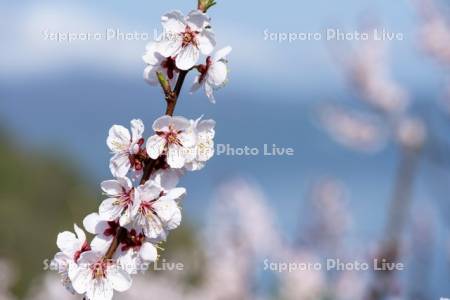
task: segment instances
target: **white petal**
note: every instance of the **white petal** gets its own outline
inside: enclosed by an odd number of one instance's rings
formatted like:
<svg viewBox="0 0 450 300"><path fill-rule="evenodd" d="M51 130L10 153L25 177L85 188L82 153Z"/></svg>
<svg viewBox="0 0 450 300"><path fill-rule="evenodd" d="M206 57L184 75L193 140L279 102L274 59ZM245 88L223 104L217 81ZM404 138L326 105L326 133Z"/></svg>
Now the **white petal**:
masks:
<svg viewBox="0 0 450 300"><path fill-rule="evenodd" d="M142 138L144 130L144 125L142 120L138 119L134 119L130 122L131 126L132 140L133 142L137 142Z"/></svg>
<svg viewBox="0 0 450 300"><path fill-rule="evenodd" d="M181 51L182 47L182 40L181 36L180 36L172 34L166 36L159 42L158 43L158 51L162 56L166 58L169 57L173 57L179 53Z"/></svg>
<svg viewBox="0 0 450 300"><path fill-rule="evenodd" d="M213 62L216 62L222 59L225 59L229 54L232 50L233 49L229 46L228 46L216 51L216 52L213 56Z"/></svg>
<svg viewBox="0 0 450 300"><path fill-rule="evenodd" d="M101 189L108 195L113 196L117 196L122 194L123 192L121 183L117 180L108 180L101 182Z"/></svg>
<svg viewBox="0 0 450 300"><path fill-rule="evenodd" d="M128 153L116 153L110 160L110 165L109 165L112 175L116 177L125 177L127 174L131 166L129 158Z"/></svg>
<svg viewBox="0 0 450 300"><path fill-rule="evenodd" d="M186 27L183 14L179 11L173 11L163 15L161 18L161 22L163 27L166 32L173 33L179 33L184 31Z"/></svg>
<svg viewBox="0 0 450 300"><path fill-rule="evenodd" d="M207 82L214 87L219 87L226 83L228 72L227 66L224 62L220 61L219 62L213 63L208 71Z"/></svg>
<svg viewBox="0 0 450 300"><path fill-rule="evenodd" d="M187 119L181 116L173 116L171 119L170 124L179 130L184 130L190 127L190 121Z"/></svg>
<svg viewBox="0 0 450 300"><path fill-rule="evenodd" d="M96 280L91 280L91 281L88 286L86 293L86 295L89 300L112 300L113 294L113 289L111 285L107 280L103 279L98 279Z"/></svg>
<svg viewBox="0 0 450 300"><path fill-rule="evenodd" d="M166 145L166 140L163 138L157 135L152 135L147 141L146 146L146 150L149 156L153 159L157 159L163 152Z"/></svg>
<svg viewBox="0 0 450 300"><path fill-rule="evenodd" d="M143 243L139 252L139 253L143 260L148 261L156 261L157 257L157 251L156 247L152 244L148 242L144 242L146 243Z"/></svg>
<svg viewBox="0 0 450 300"><path fill-rule="evenodd" d="M197 62L199 58L200 54L200 53L199 49L195 46L191 44L189 44L181 49L176 58L176 65L179 69L183 70L187 70L193 67Z"/></svg>
<svg viewBox="0 0 450 300"><path fill-rule="evenodd" d="M186 193L186 189L181 187L179 188L174 188L168 191L168 192L165 197L175 200L179 200L183 197L184 197Z"/></svg>
<svg viewBox="0 0 450 300"><path fill-rule="evenodd" d="M86 236L84 232L81 228L78 227L78 225L74 224L74 230L77 236L77 238L80 244L83 245L86 240Z"/></svg>
<svg viewBox="0 0 450 300"><path fill-rule="evenodd" d="M113 239L113 237L108 238L108 239L97 236L95 236L92 240L90 244L90 246L93 252L94 251L104 253L107 251L111 244Z"/></svg>
<svg viewBox="0 0 450 300"><path fill-rule="evenodd" d="M140 201L150 201L158 198L162 190L160 186L153 181L149 180L145 184L138 187L139 192L138 193Z"/></svg>
<svg viewBox="0 0 450 300"><path fill-rule="evenodd" d="M206 119L208 120L203 120L198 124L197 129L200 131L208 131L212 133L212 139L214 136L214 128L216 124L216 122L215 121L211 119Z"/></svg>
<svg viewBox="0 0 450 300"><path fill-rule="evenodd" d="M215 99L213 92L214 90L212 86L207 82L205 82L204 87L205 92L211 103L215 103L216 102Z"/></svg>
<svg viewBox="0 0 450 300"><path fill-rule="evenodd" d="M101 219L107 221L113 221L119 218L123 210L123 206L119 204L117 198L109 198L101 202L99 209L99 214Z"/></svg>
<svg viewBox="0 0 450 300"><path fill-rule="evenodd" d="M146 81L151 85L158 85L159 83L156 72L160 71L162 70L160 66L155 66L149 65L144 69L143 76Z"/></svg>
<svg viewBox="0 0 450 300"><path fill-rule="evenodd" d="M160 63L160 59L158 58L162 57L158 55L157 50L158 47L157 43L153 42L150 43L146 45L146 52L143 56L142 58L145 63L149 65L156 65Z"/></svg>
<svg viewBox="0 0 450 300"><path fill-rule="evenodd" d="M152 126L153 130L156 131L161 131L166 132L169 130L168 128L171 123L172 117L170 116L164 115L155 120Z"/></svg>
<svg viewBox="0 0 450 300"><path fill-rule="evenodd" d="M98 234L98 225L101 221L99 216L98 213L91 213L85 217L83 221L83 225L87 232L91 233L92 234Z"/></svg>
<svg viewBox="0 0 450 300"><path fill-rule="evenodd" d="M127 151L129 147L131 139L129 131L124 127L120 125L114 125L109 129L109 134L107 140L107 144L111 151L116 152L120 152Z"/></svg>
<svg viewBox="0 0 450 300"><path fill-rule="evenodd" d="M132 282L131 278L127 272L118 267L114 267L114 268L109 269L108 276L107 276L114 290L116 290L120 292L123 292L127 290L131 287Z"/></svg>
<svg viewBox="0 0 450 300"><path fill-rule="evenodd" d="M167 158L167 162L171 168L182 168L184 165L185 159L183 151L184 151L183 147L174 144L170 144L168 148Z"/></svg>
<svg viewBox="0 0 450 300"><path fill-rule="evenodd" d="M200 51L203 55L209 55L213 51L216 44L215 39L214 33L210 30L206 30L202 32L197 36L197 41L198 47Z"/></svg>
<svg viewBox="0 0 450 300"><path fill-rule="evenodd" d="M177 185L181 176L182 176L182 172L181 172L177 170L169 169L167 170L161 170L155 173L155 174L152 179L160 186L165 190L169 190L175 188Z"/></svg>
<svg viewBox="0 0 450 300"><path fill-rule="evenodd" d="M186 22L189 27L194 31L201 31L208 25L210 20L208 16L204 13L198 10L192 10L188 15L186 19Z"/></svg>
<svg viewBox="0 0 450 300"><path fill-rule="evenodd" d="M200 75L197 75L194 80L193 84L190 89L190 93L193 93L197 91L197 90L203 85L199 83Z"/></svg>
<svg viewBox="0 0 450 300"><path fill-rule="evenodd" d="M183 146L183 147L188 148L194 146L196 142L196 137L194 133L190 131L186 132L184 132L177 135L178 138Z"/></svg>
<svg viewBox="0 0 450 300"><path fill-rule="evenodd" d="M80 247L81 249L81 244L76 237L74 233L68 231L64 231L66 232L59 233L57 237L57 242L56 242L58 247L62 252L71 257L73 257L74 253L79 250Z"/></svg>
<svg viewBox="0 0 450 300"><path fill-rule="evenodd" d="M90 269L88 267L84 266L77 266L73 264L71 266L70 264L68 275L72 283L73 288L76 292L80 294L84 294L87 290L89 285L92 278L92 274Z"/></svg>
<svg viewBox="0 0 450 300"><path fill-rule="evenodd" d="M163 196L159 200L155 202L153 206L158 216L161 220L166 228L170 230L174 229L180 225L181 221L181 212L179 208L177 203L173 200Z"/></svg>

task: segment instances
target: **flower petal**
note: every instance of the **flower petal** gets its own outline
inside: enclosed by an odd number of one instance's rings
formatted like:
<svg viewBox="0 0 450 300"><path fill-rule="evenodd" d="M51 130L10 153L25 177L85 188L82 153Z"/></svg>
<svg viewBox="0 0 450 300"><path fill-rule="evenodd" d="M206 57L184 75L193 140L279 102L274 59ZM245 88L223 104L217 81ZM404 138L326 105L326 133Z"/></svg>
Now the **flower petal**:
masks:
<svg viewBox="0 0 450 300"><path fill-rule="evenodd" d="M143 243L139 252L140 255L143 260L148 261L156 261L157 257L157 251L156 247L152 244L148 242L144 242L146 243Z"/></svg>
<svg viewBox="0 0 450 300"><path fill-rule="evenodd" d="M111 151L115 152L116 153L126 151L128 150L131 141L131 137L129 131L124 127L120 125L114 125L109 129L109 134L107 140L107 144Z"/></svg>
<svg viewBox="0 0 450 300"><path fill-rule="evenodd" d="M213 51L216 44L214 32L210 30L203 30L197 37L197 42L198 48L202 54L207 55L211 54L212 50Z"/></svg>
<svg viewBox="0 0 450 300"><path fill-rule="evenodd" d="M129 123L131 124L132 142L137 142L142 138L144 131L144 125L142 120L138 119L134 119Z"/></svg>
<svg viewBox="0 0 450 300"><path fill-rule="evenodd" d="M101 219L107 221L113 221L119 218L123 210L123 206L121 205L120 204L117 198L109 198L101 202L99 209L99 214Z"/></svg>
<svg viewBox="0 0 450 300"><path fill-rule="evenodd" d="M183 151L184 151L183 147L181 147L175 144L170 144L168 148L167 158L167 162L171 168L181 168L184 166L185 160Z"/></svg>
<svg viewBox="0 0 450 300"><path fill-rule="evenodd" d="M222 61L218 61L218 62L212 64L208 72L207 81L208 83L214 87L219 87L225 84L227 79L228 71L227 65L223 62Z"/></svg>
<svg viewBox="0 0 450 300"><path fill-rule="evenodd" d="M191 44L189 44L181 49L177 56L175 60L176 64L177 67L182 70L187 70L191 68L196 64L198 60L200 55L200 51L199 50L195 45Z"/></svg>
<svg viewBox="0 0 450 300"><path fill-rule="evenodd" d="M204 13L198 10L192 10L188 15L186 18L186 22L189 27L194 31L202 31L205 27L209 25L210 18Z"/></svg>
<svg viewBox="0 0 450 300"><path fill-rule="evenodd" d="M183 14L180 11L176 10L165 14L161 17L161 22L164 30L169 33L179 33L184 31L186 27L186 23L185 23Z"/></svg>
<svg viewBox="0 0 450 300"><path fill-rule="evenodd" d="M213 56L213 62L217 62L218 61L226 58L232 50L232 47L228 46L216 51L216 52Z"/></svg>
<svg viewBox="0 0 450 300"><path fill-rule="evenodd" d="M91 233L92 234L97 234L99 233L98 229L99 230L98 226L101 221L99 216L98 213L91 213L85 217L83 221L83 225L87 232Z"/></svg>
<svg viewBox="0 0 450 300"><path fill-rule="evenodd" d="M147 141L146 146L146 150L151 159L157 159L163 152L166 145L166 140L163 138L157 135L152 135Z"/></svg>
<svg viewBox="0 0 450 300"><path fill-rule="evenodd" d="M118 267L114 267L108 270L108 279L110 282L113 289L120 292L123 292L127 290L131 287L132 281L132 280L129 274L125 271Z"/></svg>
<svg viewBox="0 0 450 300"><path fill-rule="evenodd" d="M111 172L113 176L118 177L125 177L127 174L131 166L129 158L128 153L118 153L111 157L109 166Z"/></svg>
<svg viewBox="0 0 450 300"><path fill-rule="evenodd" d="M64 231L66 232L59 233L57 237L57 242L56 242L59 249L64 253L70 257L73 257L74 253L80 249L81 245L74 233L68 231Z"/></svg>
<svg viewBox="0 0 450 300"><path fill-rule="evenodd" d="M80 244L83 245L86 240L86 236L83 230L79 227L77 226L79 225L74 224L74 230L77 236L77 238Z"/></svg>
<svg viewBox="0 0 450 300"><path fill-rule="evenodd" d="M159 200L155 202L153 206L158 216L161 220L166 228L170 230L174 229L180 225L181 221L181 212L179 208L177 203L173 200L163 195Z"/></svg>

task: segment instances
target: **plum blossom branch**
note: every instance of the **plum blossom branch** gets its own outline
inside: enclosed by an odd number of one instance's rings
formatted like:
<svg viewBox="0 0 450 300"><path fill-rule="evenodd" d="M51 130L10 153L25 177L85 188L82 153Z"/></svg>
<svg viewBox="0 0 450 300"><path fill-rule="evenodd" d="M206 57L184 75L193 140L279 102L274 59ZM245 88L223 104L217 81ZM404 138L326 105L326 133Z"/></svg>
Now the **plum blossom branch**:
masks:
<svg viewBox="0 0 450 300"><path fill-rule="evenodd" d="M216 1L200 0L198 8L185 16L180 11L172 11L162 16L161 23L169 37L162 36L160 40L148 45L143 59L146 64L144 79L151 85L160 85L164 93L166 104L165 114L154 121L152 126L153 134L146 139L144 135L144 122L136 118L130 122L131 130L119 125L114 125L110 128L107 140L107 145L112 153L109 166L114 179L103 181L100 186L107 198L100 205L97 213L92 213L84 218L83 223L85 230L95 236L89 243L83 230L74 224L74 233L67 231L58 234L57 245L60 250L55 256L54 261L61 276L64 286L72 293L77 293L90 300L112 300L114 290L122 292L130 288L132 283L131 275L135 275L143 263L154 262L158 257L158 244L166 240L170 231L175 229L180 225L182 217L179 205L186 193L186 189L178 186L179 179L187 171L196 171L202 169L214 153L215 121L198 119L190 120L180 116L173 116L177 102L188 73L193 70L199 71L191 88L191 92L203 87L208 98L214 103L213 91L223 86L227 80L226 55L230 54L231 48L227 47L211 55L215 46L215 36L211 29L210 19L205 13ZM205 64L197 64L201 54L206 55Z"/></svg>

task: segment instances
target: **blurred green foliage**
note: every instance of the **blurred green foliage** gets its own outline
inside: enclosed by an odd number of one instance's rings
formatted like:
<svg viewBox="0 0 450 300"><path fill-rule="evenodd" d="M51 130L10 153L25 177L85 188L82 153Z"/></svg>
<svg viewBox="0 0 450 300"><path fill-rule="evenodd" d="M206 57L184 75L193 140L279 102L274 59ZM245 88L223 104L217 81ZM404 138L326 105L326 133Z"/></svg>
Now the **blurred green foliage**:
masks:
<svg viewBox="0 0 450 300"><path fill-rule="evenodd" d="M88 187L83 181L81 176L72 165L73 163L69 160L49 154L37 153L16 143L3 132L0 132L0 220L1 224L0 229L1 240L0 247L0 256L11 260L14 265L17 281L12 291L20 297L24 294L32 279L43 273L43 260L51 259L56 251L56 236L59 231L72 230L74 221L79 222L86 213L96 207L97 200L93 189Z"/></svg>

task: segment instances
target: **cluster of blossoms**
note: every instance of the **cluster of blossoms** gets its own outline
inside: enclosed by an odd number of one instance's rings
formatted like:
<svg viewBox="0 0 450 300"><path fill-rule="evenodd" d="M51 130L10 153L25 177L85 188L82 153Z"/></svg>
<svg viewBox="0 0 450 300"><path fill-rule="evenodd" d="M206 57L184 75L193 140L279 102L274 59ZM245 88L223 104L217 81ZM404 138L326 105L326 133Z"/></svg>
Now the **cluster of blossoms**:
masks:
<svg viewBox="0 0 450 300"><path fill-rule="evenodd" d="M145 139L143 121L138 119L131 120L131 131L120 125L111 126L107 140L107 145L112 153L109 166L114 179L103 181L100 186L107 198L101 202L97 213L90 214L83 219L84 230L95 236L89 244L83 229L74 224L75 234L67 231L59 234L57 238L57 245L60 250L55 256L54 261L63 279L63 284L69 291L83 295L85 299L94 300L112 299L114 290L121 292L130 288L132 281L131 276L142 270L144 265L155 261L158 256L158 244L166 240L169 232L180 225L182 216L179 204L186 193L185 188L177 187L180 177L187 171L200 170L214 154L214 120L190 120L180 116L172 116L177 99L187 73L192 70L198 70L192 91L203 86L208 97L213 101L213 90L223 85L228 77L225 56L231 51L230 46L220 50L213 56L207 56L205 64L196 65L201 53L207 55L211 53L215 45L214 36L206 10L215 3L210 0L199 0L198 9L193 11L186 17L177 11L163 15L162 24L166 34L170 39L164 37L148 46L144 59L147 65L144 74L145 79L153 84L159 82L166 96L167 106L166 114L154 121L152 128L153 133ZM177 83L172 91L171 83Z"/></svg>

